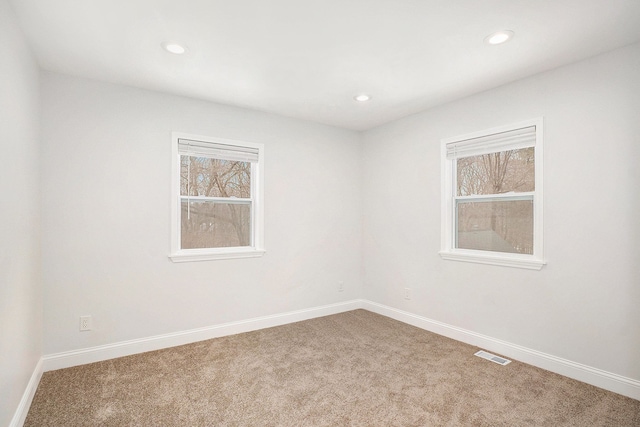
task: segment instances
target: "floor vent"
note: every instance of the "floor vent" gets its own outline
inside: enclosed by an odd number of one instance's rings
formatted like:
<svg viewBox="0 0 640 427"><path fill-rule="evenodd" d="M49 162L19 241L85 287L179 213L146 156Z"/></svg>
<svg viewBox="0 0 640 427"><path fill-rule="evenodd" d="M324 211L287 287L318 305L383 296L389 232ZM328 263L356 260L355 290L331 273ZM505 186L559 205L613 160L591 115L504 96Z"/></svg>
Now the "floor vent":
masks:
<svg viewBox="0 0 640 427"><path fill-rule="evenodd" d="M482 350L478 351L474 355L493 362L504 366L505 365L509 364L511 361L495 355Z"/></svg>

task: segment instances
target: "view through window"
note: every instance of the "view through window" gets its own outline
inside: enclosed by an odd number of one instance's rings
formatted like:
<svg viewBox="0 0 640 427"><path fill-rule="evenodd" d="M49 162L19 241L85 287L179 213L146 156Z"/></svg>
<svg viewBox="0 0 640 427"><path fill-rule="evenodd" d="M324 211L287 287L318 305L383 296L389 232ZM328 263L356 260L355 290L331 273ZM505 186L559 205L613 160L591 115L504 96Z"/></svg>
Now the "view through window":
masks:
<svg viewBox="0 0 640 427"><path fill-rule="evenodd" d="M181 199L181 249L251 246L251 225L252 205L251 182L251 163L213 158L181 155L181 175L180 179Z"/></svg>
<svg viewBox="0 0 640 427"><path fill-rule="evenodd" d="M457 243L455 247L461 248L516 253L533 254L533 193L535 189L535 170L534 147L519 149L459 158L456 160L457 179L456 212Z"/></svg>

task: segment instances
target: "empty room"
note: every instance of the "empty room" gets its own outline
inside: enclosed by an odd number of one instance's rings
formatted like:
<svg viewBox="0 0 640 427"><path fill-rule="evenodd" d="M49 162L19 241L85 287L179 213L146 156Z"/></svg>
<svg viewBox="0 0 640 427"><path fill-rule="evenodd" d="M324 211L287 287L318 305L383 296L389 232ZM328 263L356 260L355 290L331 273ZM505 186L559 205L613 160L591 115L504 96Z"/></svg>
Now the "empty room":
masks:
<svg viewBox="0 0 640 427"><path fill-rule="evenodd" d="M0 426L639 426L640 417L640 0L322 0L127 0L0 0L0 220Z"/></svg>

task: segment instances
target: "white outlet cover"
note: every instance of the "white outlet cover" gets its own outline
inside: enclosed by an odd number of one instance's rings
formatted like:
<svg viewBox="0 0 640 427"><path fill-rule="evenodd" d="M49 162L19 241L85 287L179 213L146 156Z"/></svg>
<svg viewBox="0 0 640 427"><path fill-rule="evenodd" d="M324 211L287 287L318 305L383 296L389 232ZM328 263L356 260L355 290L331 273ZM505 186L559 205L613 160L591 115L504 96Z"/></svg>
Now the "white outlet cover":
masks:
<svg viewBox="0 0 640 427"><path fill-rule="evenodd" d="M90 316L80 316L80 331L90 331L92 328L92 317Z"/></svg>

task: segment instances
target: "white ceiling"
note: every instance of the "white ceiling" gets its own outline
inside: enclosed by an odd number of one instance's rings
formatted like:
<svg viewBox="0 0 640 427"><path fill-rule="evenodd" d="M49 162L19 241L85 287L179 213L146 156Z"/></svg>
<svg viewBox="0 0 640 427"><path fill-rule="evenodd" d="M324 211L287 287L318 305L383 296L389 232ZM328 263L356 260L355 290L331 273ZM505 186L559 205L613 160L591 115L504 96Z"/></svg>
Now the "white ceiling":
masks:
<svg viewBox="0 0 640 427"><path fill-rule="evenodd" d="M138 0L10 0L42 69L172 93L304 119L355 130L365 130L412 113L640 40L640 0ZM515 31L515 37L505 45L492 46L482 43L487 34L504 29ZM160 47L163 41L182 41L189 49L182 57L167 53ZM352 96L364 92L374 97L368 103L356 103Z"/></svg>

